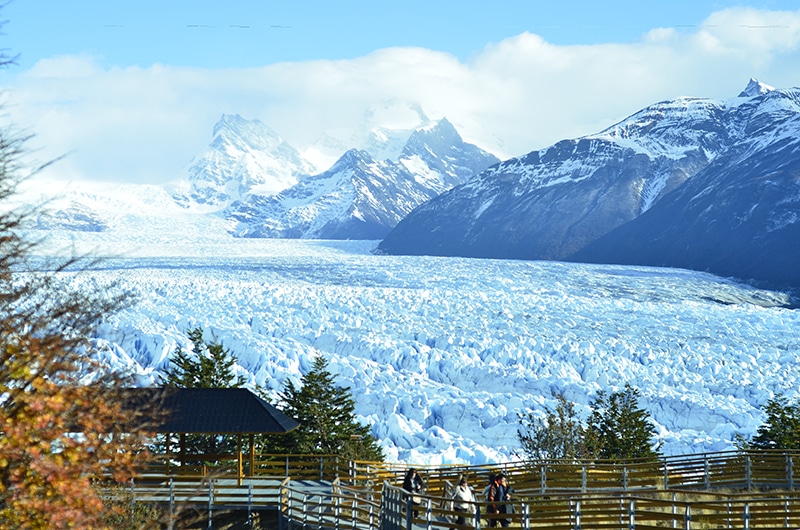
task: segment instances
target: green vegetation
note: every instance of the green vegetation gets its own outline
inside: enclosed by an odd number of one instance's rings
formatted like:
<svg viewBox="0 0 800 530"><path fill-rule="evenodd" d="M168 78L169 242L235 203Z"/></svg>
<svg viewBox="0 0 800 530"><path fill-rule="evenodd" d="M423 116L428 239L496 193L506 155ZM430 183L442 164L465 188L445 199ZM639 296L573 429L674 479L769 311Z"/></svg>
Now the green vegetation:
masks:
<svg viewBox="0 0 800 530"><path fill-rule="evenodd" d="M187 334L193 345L194 356L190 355L178 344L170 359L171 366L165 371L165 375L162 379L162 384L167 387L180 388L242 388L247 380L241 375L237 376L233 371L236 361L235 356L220 342L208 342L203 339L204 332L202 328L198 327L189 330Z"/></svg>
<svg viewBox="0 0 800 530"><path fill-rule="evenodd" d="M585 442L588 454L595 458L617 460L644 458L655 458L659 456L658 446L654 442L655 429L650 418L650 414L638 406L639 392L626 383L623 390L611 394L601 391L589 406L592 410L585 433Z"/></svg>
<svg viewBox="0 0 800 530"><path fill-rule="evenodd" d="M519 416L518 438L525 456L533 460L575 460L594 459L621 460L641 458L656 458L660 455L654 440L655 429L647 412L638 406L639 392L626 383L623 390L609 394L600 391L590 405L591 412L585 426L580 420L574 403L570 402L562 395L556 395L557 404L555 409L545 407L543 418L530 412Z"/></svg>
<svg viewBox="0 0 800 530"><path fill-rule="evenodd" d="M299 388L289 380L285 385L277 406L284 413L300 422L300 427L284 435L270 437L269 441L272 445L269 452L296 454L328 454L354 460L383 461L384 457L382 450L367 426L359 424L355 416L355 403L349 387L340 387L335 384L333 376L328 369L328 361L320 355L315 361L312 370L303 376Z"/></svg>
<svg viewBox="0 0 800 530"><path fill-rule="evenodd" d="M768 401L764 411L767 416L766 422L758 428L756 436L748 444L751 449L769 449L800 450L800 403L796 402L792 403L784 396L780 394Z"/></svg>
<svg viewBox="0 0 800 530"><path fill-rule="evenodd" d="M203 328L196 327L188 330L187 335L192 343L192 352L187 352L178 344L170 358L170 366L166 371L161 383L166 387L177 388L242 388L246 381L243 376L235 374L233 369L236 363L236 357L219 341L208 342L204 338ZM238 437L231 435L194 434L185 436L184 443L187 451L194 454L215 455L225 455L234 454L238 449ZM157 451L164 451L167 441L161 436L154 446ZM174 434L170 440L170 446L176 447L179 441ZM212 456L206 462L212 464L220 461Z"/></svg>
<svg viewBox="0 0 800 530"><path fill-rule="evenodd" d="M560 460L564 459L573 461L583 458L587 452L584 441L585 431L577 414L574 403L570 402L562 395L556 395L557 404L555 410L546 405L544 418L539 417L530 411L520 417L520 426L518 430L518 436L527 457L533 460L539 461L556 459Z"/></svg>

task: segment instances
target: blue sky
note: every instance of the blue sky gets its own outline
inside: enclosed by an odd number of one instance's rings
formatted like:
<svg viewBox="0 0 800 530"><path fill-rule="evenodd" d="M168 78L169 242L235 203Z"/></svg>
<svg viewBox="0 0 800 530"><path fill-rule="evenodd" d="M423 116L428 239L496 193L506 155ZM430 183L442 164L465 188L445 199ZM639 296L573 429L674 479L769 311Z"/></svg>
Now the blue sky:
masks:
<svg viewBox="0 0 800 530"><path fill-rule="evenodd" d="M153 64L215 68L254 67L284 61L356 58L383 47L417 46L450 53L465 61L491 43L528 31L540 36L550 43L559 45L633 42L654 28L667 27L690 31L700 25L711 12L736 5L775 10L797 8L796 2L783 0L739 2L699 0L608 0L598 1L476 0L449 1L407 0L400 2L354 1L283 1L89 0L14 0L2 10L7 21L4 47L21 54L19 64L26 69L42 58L81 53L95 55L103 66L149 66Z"/></svg>
<svg viewBox="0 0 800 530"><path fill-rule="evenodd" d="M14 123L35 133L34 148L40 158L67 156L47 171L56 179L161 182L180 177L182 169L207 146L214 124L224 112L262 120L323 167L336 153L314 151L322 138L334 138L344 145L365 125L409 126L418 116L408 109L420 105L429 119L448 118L465 137L503 158L520 155L563 139L596 132L648 104L683 95L723 98L735 96L752 76L777 87L800 85L800 12L795 2L781 1L540 1L379 2L164 1L13 0L0 11L5 22L0 46L20 58L0 75L6 113Z"/></svg>

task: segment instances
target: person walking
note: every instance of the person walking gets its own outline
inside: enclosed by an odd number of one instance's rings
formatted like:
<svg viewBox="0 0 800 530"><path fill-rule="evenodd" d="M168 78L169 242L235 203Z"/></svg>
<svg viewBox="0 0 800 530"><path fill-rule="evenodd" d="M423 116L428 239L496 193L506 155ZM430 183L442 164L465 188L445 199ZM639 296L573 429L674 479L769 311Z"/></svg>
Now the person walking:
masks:
<svg viewBox="0 0 800 530"><path fill-rule="evenodd" d="M499 473L494 479L490 485L487 497L488 504L487 509L487 514L498 516L504 515L508 513L508 505L506 504L510 499L507 477L503 473ZM501 527L509 527L509 520L502 517L493 517L489 519L489 527L496 527L499 523Z"/></svg>
<svg viewBox="0 0 800 530"><path fill-rule="evenodd" d="M466 514L474 514L475 506L475 498L468 484L465 476L461 476L452 496L453 507L453 511L460 512L456 519L455 523L458 525L466 525Z"/></svg>
<svg viewBox="0 0 800 530"><path fill-rule="evenodd" d="M419 495L422 491L424 487L424 482L417 472L415 468L409 468L404 476L403 489L407 491L411 497L413 506L418 507L421 503L421 498ZM413 513L414 517L418 517L418 510L414 509Z"/></svg>

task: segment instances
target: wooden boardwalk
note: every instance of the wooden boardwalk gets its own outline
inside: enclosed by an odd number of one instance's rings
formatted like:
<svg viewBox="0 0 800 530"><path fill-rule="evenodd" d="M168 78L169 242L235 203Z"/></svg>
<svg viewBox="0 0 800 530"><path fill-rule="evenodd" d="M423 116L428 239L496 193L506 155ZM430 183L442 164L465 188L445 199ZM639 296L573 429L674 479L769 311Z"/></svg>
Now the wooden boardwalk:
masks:
<svg viewBox="0 0 800 530"><path fill-rule="evenodd" d="M187 475L143 474L129 484L132 501L168 506L172 514L188 507L196 511L207 510L209 525L214 512L237 510L255 512L273 511L280 530L292 530L300 528L371 530L449 529L486 528L488 521L481 491L489 475L502 470L509 475L516 493L509 504L511 527L529 529L580 530L588 528L639 529L676 528L687 530L723 528L742 529L800 529L800 493L795 476L795 462L800 460L800 453L763 452L759 453L728 452L663 459L658 461L617 463L587 462L516 463L492 466L416 466L428 484L416 517L409 517L407 495L399 488L406 466L401 464L351 463L343 470L320 461L302 468L306 478L295 479L283 476ZM453 525L455 515L448 500L459 475L467 475L478 500L468 526Z"/></svg>

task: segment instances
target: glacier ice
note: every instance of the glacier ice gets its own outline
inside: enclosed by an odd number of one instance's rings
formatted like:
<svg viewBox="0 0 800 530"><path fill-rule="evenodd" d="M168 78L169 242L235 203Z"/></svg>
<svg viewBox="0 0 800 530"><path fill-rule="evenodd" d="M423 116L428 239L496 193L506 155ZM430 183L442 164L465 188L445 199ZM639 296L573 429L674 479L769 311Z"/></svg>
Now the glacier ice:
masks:
<svg viewBox="0 0 800 530"><path fill-rule="evenodd" d="M751 436L764 418L759 409L778 391L796 400L800 386L800 311L788 307L785 293L760 290L712 275L684 270L552 262L373 255L374 241L236 240L217 228L186 231L73 233L52 231L42 253L75 252L106 256L103 267L83 276L82 281L120 281L138 296L136 305L108 318L96 332L106 361L122 369L135 370L141 384L152 384L176 345L190 346L184 331L198 325L233 351L243 374L275 395L289 377L296 383L315 355L326 355L340 385L352 388L359 420L371 425L390 459L433 464L454 462L480 464L516 458L518 413L554 405L553 393L563 393L585 415L592 396L600 389L615 390L628 383L641 391L641 404L652 413L665 454L681 454L731 448L736 432Z"/></svg>

